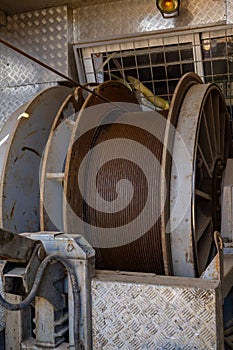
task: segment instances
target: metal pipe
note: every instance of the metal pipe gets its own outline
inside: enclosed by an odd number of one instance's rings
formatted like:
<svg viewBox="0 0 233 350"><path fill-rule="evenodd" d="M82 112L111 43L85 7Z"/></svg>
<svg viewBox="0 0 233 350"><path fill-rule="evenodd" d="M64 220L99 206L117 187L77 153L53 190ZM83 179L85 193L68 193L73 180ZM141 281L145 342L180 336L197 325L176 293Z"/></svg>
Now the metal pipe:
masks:
<svg viewBox="0 0 233 350"><path fill-rule="evenodd" d="M9 302L0 294L0 305L8 310L13 311L21 310L28 307L32 302L36 295L38 288L40 284L45 270L48 264L54 261L58 261L66 268L69 275L72 288L72 292L74 301L74 330L73 328L74 336L74 350L81 350L79 332L78 333L79 326L80 302L80 292L79 285L75 271L73 265L63 256L59 254L55 253L48 256L43 260L38 270L31 290L24 300L17 304L13 304Z"/></svg>

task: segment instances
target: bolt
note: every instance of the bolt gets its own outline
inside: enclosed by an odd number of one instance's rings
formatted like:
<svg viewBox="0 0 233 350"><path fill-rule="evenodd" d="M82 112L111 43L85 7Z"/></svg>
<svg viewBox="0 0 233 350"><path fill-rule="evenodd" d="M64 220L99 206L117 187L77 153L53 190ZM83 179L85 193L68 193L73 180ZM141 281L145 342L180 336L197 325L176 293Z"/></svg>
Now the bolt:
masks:
<svg viewBox="0 0 233 350"><path fill-rule="evenodd" d="M43 247L41 246L40 246L37 253L39 259L42 260L45 258L45 252Z"/></svg>
<svg viewBox="0 0 233 350"><path fill-rule="evenodd" d="M69 243L68 242L67 247L66 249L68 253L73 252L71 251L75 250L75 245L74 247L73 243Z"/></svg>

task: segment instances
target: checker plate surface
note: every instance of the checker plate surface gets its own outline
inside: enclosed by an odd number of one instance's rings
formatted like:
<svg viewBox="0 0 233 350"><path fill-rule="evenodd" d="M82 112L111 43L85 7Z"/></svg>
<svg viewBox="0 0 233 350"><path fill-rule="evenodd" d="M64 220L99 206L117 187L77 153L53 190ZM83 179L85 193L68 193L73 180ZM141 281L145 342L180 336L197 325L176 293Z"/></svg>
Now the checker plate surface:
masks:
<svg viewBox="0 0 233 350"><path fill-rule="evenodd" d="M178 350L194 350L221 349L218 344L220 337L217 316L222 313L217 311L218 299L215 288L183 287L161 285L130 283L94 279L92 283L93 319L93 335L94 349L116 350L123 349L131 350L144 349L157 350L161 349Z"/></svg>
<svg viewBox="0 0 233 350"><path fill-rule="evenodd" d="M68 49L69 43L68 16L68 11L66 6L62 6L7 16L7 26L0 30L1 37L12 44L41 61L63 73L68 75L69 65ZM0 70L2 74L0 81L1 86L12 86L54 81L56 77L54 74L11 50L0 45Z"/></svg>
<svg viewBox="0 0 233 350"><path fill-rule="evenodd" d="M74 11L74 38L75 42L82 40L90 40L101 39L114 36L160 30L165 29L218 23L226 20L226 2L223 0L211 0L207 1L203 0L194 1L186 0L181 0L180 16L170 19L164 19L156 6L155 0L121 0L113 2L109 1L89 6L84 6L79 8Z"/></svg>

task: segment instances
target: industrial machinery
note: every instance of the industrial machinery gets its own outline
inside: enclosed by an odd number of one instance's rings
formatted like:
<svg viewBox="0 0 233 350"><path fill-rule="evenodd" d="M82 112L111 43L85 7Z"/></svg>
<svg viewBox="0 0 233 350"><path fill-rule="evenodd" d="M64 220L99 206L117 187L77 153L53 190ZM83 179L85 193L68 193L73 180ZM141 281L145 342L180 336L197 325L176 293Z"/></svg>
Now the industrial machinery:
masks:
<svg viewBox="0 0 233 350"><path fill-rule="evenodd" d="M216 84L205 84L195 73L186 73L177 85L168 111L143 111L131 87L121 81L108 81L99 85L78 87L57 86L44 90L16 111L6 123L0 134L1 153L0 158L0 219L2 230L0 237L0 258L6 260L2 270L4 295L0 304L6 309L5 324L5 349L177 349L232 349L233 315L232 290L233 263L232 240L232 139L228 113L222 93Z"/></svg>

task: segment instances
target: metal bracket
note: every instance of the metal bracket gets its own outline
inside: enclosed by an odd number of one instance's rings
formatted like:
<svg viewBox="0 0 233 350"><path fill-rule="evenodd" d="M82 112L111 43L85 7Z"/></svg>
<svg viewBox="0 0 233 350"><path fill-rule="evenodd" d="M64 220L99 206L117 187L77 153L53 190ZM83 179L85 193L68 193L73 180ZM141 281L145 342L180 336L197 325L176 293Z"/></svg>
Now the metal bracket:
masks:
<svg viewBox="0 0 233 350"><path fill-rule="evenodd" d="M37 242L33 247L34 247L32 251L30 251L31 256L26 266L25 267L25 263L21 262L21 256L18 263L9 261L5 263L2 271L3 277L3 284L5 292L13 294L18 295L24 296L29 293L32 287L36 273L42 260L45 256L45 252L41 243ZM20 242L20 234L19 238L18 242ZM25 239L22 241L25 242ZM28 240L28 238L26 242L30 240Z"/></svg>
<svg viewBox="0 0 233 350"><path fill-rule="evenodd" d="M74 315L74 303L71 285L69 278L65 275L63 266L58 262L53 263L46 268L44 276L36 297L34 301L35 313L35 330L34 328L29 335L25 328L29 328L28 321L24 320L23 314L24 310L15 312L7 311L7 319L6 340L7 348L14 348L14 350L37 350L47 348L63 350L74 348L74 319L78 317L78 327L77 331L80 338L80 345L83 349L90 350L92 345L91 318L91 280L94 275L94 259L95 253L93 249L81 235L65 235L60 232L40 232L24 234L24 236L42 242L46 255L56 253L65 257L74 268L77 276L79 293L80 293L80 307L78 315ZM10 278L14 286L14 278L18 279L19 277L23 280L22 284L32 280L27 275L32 270L23 269L17 272L8 271L4 277L6 281ZM6 297L17 300L19 295L16 286L11 291L14 295L7 293ZM68 344L65 340L65 334L67 334L69 339ZM20 319L21 331L17 331ZM31 337L33 332L36 337ZM33 325L31 318L31 325Z"/></svg>
<svg viewBox="0 0 233 350"><path fill-rule="evenodd" d="M202 279L209 280L217 280L222 281L223 279L223 243L222 238L219 232L215 230L214 235L214 241L216 246L217 252L215 256L211 262L201 276Z"/></svg>

